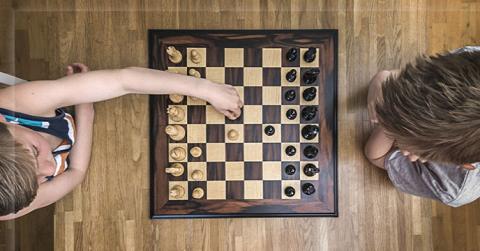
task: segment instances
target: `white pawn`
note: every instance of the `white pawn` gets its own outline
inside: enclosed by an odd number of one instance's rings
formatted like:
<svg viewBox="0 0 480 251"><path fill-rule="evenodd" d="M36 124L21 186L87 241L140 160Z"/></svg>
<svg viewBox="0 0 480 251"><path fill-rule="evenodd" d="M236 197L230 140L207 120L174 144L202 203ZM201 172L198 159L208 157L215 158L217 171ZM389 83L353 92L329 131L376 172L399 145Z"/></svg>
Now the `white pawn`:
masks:
<svg viewBox="0 0 480 251"><path fill-rule="evenodd" d="M194 49L192 51L191 49L190 55L191 61L195 64L199 64L201 61L201 56L199 52L198 54L198 51Z"/></svg>

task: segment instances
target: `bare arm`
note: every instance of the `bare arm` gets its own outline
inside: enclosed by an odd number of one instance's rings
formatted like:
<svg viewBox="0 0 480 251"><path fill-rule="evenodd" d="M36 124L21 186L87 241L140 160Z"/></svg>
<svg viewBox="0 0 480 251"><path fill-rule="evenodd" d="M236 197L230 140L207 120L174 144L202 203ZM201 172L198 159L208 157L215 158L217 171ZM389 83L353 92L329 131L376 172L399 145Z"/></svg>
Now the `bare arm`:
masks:
<svg viewBox="0 0 480 251"><path fill-rule="evenodd" d="M205 100L212 104L218 111L233 119L240 115L240 109L243 105L235 89L229 85L217 84L205 79L201 79L162 71L136 67L124 68L126 69L93 71L69 76L57 80L45 81L35 81L6 88L0 91L0 107L35 115L41 115L50 114L52 110L60 107L106 100L131 93L144 94L179 94L197 97Z"/></svg>
<svg viewBox="0 0 480 251"><path fill-rule="evenodd" d="M384 168L384 160L386 156L392 149L394 144L394 140L388 137L383 129L380 125L376 125L371 134L365 146L364 151L365 155L369 161L377 167Z"/></svg>
<svg viewBox="0 0 480 251"><path fill-rule="evenodd" d="M384 161L385 157L391 150L395 141L387 136L383 127L377 124L378 121L375 109L375 105L382 102L382 87L384 82L387 78L393 74L398 74L398 69L393 71L380 71L374 76L370 82L367 100L368 104L368 109L370 121L376 124L364 148L364 153L368 160L377 167L384 168Z"/></svg>
<svg viewBox="0 0 480 251"><path fill-rule="evenodd" d="M42 208L56 202L72 191L73 189L83 181L89 166L91 150L94 116L94 112L92 104L83 104L75 106L76 114L75 120L76 122L76 141L72 148L70 155L70 165L67 171L50 181L40 184L37 195L30 205L16 213L0 217L0 220L9 220L17 218L29 213L37 209Z"/></svg>

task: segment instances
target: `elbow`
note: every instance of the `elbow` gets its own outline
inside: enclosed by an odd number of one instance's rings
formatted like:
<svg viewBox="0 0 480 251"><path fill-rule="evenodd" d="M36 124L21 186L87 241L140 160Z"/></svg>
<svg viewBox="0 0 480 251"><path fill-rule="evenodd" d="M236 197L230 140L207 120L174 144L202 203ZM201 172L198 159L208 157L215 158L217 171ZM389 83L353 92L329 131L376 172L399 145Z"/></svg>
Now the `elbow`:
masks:
<svg viewBox="0 0 480 251"><path fill-rule="evenodd" d="M127 93L132 93L133 91L133 85L135 84L132 76L142 68L139 67L127 67L120 69L114 71L117 71L115 75L117 76L117 81L119 82L122 89L122 92Z"/></svg>

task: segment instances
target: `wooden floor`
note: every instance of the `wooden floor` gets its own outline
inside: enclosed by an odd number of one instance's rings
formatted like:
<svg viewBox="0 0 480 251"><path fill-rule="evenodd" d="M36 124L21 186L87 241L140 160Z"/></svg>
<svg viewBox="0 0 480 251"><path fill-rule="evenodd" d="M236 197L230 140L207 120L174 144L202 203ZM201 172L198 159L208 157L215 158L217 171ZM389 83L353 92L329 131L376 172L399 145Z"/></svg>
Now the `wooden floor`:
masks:
<svg viewBox="0 0 480 251"><path fill-rule="evenodd" d="M126 0L119 1L53 0L23 0L10 5L10 0L4 0L0 25L2 37L0 43L0 71L14 72L21 77L29 79L57 78L62 76L64 66L71 62L85 62L93 69L133 66L147 66L147 47L146 36L148 28L181 29L267 29L330 28L339 29L339 218L224 219L204 220L149 220L148 119L147 96L131 95L95 105L96 115L93 156L88 176L81 186L55 206L18 221L0 225L0 249L71 250L393 250L480 250L480 201L461 208L453 209L432 201L401 194L395 190L384 173L368 164L362 153L362 147L370 129L365 107L368 81L377 70L399 68L420 53L435 53L469 44L480 44L480 0L451 0L304 1L294 0L272 1L182 1ZM54 210L54 218L44 217Z"/></svg>

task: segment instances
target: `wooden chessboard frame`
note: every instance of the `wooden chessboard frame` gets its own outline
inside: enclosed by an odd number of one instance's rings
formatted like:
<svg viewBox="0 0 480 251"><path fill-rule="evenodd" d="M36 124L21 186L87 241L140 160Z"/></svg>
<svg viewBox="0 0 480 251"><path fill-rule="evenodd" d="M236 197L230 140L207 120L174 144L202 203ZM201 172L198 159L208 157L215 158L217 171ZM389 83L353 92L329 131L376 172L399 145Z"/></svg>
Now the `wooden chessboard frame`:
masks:
<svg viewBox="0 0 480 251"><path fill-rule="evenodd" d="M329 161L332 168L328 182L331 189L328 203L317 201L264 199L258 200L184 200L180 201L169 200L168 189L168 176L163 169L169 164L168 147L168 140L164 130L169 121L165 111L169 104L168 95L150 95L150 158L151 180L150 184L151 218L156 219L183 218L257 217L309 217L313 216L338 217L337 139L337 96L338 62L338 30L332 30L149 30L149 68L167 70L167 60L164 51L165 45L180 45L188 43L192 47L213 43L217 43L223 39L227 39L237 36L236 43L237 47L246 48L252 45L252 36L257 38L256 42L258 47L258 37L264 36L262 44L265 48L274 45L285 47L317 47L319 42L326 43L331 54L329 60L325 76L325 83L332 87L330 96L326 97L332 105L328 111L331 118L330 130L331 136L331 155Z"/></svg>

